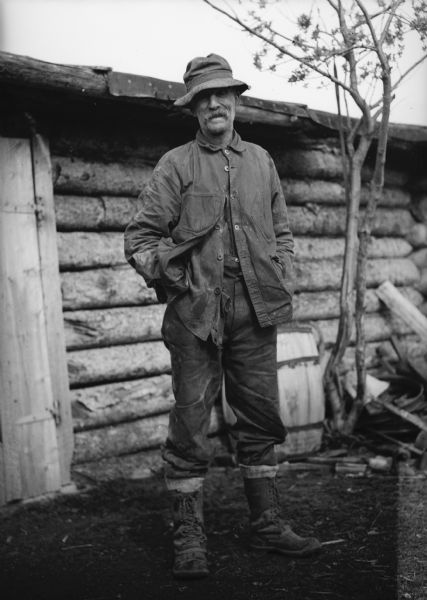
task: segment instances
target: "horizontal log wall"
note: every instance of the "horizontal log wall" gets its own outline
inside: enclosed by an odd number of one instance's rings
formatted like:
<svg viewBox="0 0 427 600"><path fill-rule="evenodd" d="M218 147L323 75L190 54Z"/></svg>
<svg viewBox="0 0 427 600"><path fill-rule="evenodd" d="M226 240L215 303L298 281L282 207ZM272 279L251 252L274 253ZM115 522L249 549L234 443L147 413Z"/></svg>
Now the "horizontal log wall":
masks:
<svg viewBox="0 0 427 600"><path fill-rule="evenodd" d="M161 325L165 306L158 304L154 293L126 263L123 253L123 231L132 216L142 206L138 196L151 175L155 162L167 148L153 133L147 142L133 142L137 152L114 145L109 153L108 141L81 137L75 142L57 137L52 143L56 217L65 330L76 443L74 462L77 472L92 477L101 472L110 476L140 474L160 467L159 448L166 438L168 415L173 403L169 355L161 339ZM319 342L324 364L336 336L339 312L339 290L344 249L345 217L344 189L341 180L341 161L335 148L316 143L310 148L272 150L288 204L291 227L295 236L296 254L295 270L297 286L294 305L295 320L312 323ZM412 196L407 186L407 173L389 170L374 225L374 237L369 252L366 305L367 367L378 365L378 352L389 359L397 358L388 340L392 332L398 334L412 352L419 351L419 345L405 325L386 311L375 293L375 288L386 279L391 280L416 306L423 306L423 296L420 289L420 269L412 244L416 235ZM212 416L210 433L217 452L226 451L221 414L217 409ZM355 360L352 346L346 353L344 361L349 366ZM363 187L362 206L366 203L368 191ZM371 171L365 168L364 179Z"/></svg>

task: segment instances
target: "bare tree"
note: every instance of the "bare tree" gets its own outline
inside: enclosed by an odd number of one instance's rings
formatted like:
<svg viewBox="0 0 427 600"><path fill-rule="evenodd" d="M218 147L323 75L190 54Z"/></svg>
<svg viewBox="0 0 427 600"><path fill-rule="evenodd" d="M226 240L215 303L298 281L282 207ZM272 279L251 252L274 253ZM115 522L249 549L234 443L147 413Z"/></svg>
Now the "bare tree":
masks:
<svg viewBox="0 0 427 600"><path fill-rule="evenodd" d="M319 75L322 81L334 84L340 125L339 132L347 205L346 238L340 296L340 314L337 338L325 372L325 388L332 412L334 429L347 433L352 431L365 401L366 391L366 348L364 324L367 258L375 211L383 190L391 102L399 85L427 56L427 0L317 0L312 2L310 11L299 15L292 33L277 29L273 18L269 20L269 9L280 0L238 0L234 8L224 1L202 0L207 4L239 25L245 31L261 41L261 49L254 54L254 63L260 69L266 67L272 71L279 71L284 60L290 59L296 63L288 82L305 82L311 73ZM339 367L349 342L356 318L356 350L357 396L350 409L346 413L338 382ZM369 184L369 196L363 219L360 212L362 171L369 149L376 139L374 166ZM402 71L401 65L407 39L411 35L418 35L421 56ZM350 105L357 107L358 118L350 118ZM331 18L326 26L324 15L329 12Z"/></svg>

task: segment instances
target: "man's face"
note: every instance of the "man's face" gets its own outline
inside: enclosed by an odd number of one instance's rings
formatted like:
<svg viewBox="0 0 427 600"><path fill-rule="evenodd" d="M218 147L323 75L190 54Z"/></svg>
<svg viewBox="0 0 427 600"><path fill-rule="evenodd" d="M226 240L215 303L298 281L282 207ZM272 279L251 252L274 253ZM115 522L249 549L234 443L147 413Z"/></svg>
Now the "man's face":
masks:
<svg viewBox="0 0 427 600"><path fill-rule="evenodd" d="M233 88L217 88L203 91L196 95L192 107L193 114L197 117L202 133L208 138L215 139L232 132L236 109L237 94Z"/></svg>

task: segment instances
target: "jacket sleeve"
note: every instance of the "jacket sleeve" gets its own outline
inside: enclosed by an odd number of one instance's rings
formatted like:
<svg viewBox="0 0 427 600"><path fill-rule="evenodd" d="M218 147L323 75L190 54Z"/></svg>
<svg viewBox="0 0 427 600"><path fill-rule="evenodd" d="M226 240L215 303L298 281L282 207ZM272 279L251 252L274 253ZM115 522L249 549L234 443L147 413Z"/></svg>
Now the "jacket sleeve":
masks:
<svg viewBox="0 0 427 600"><path fill-rule="evenodd" d="M274 231L276 239L276 249L277 255L281 263L285 270L285 277L292 282L293 277L294 242L292 233L290 229L286 204L280 180L274 162L269 156L270 164L272 199L272 211Z"/></svg>
<svg viewBox="0 0 427 600"><path fill-rule="evenodd" d="M162 277L159 267L158 249L160 245L173 245L171 238L171 231L179 220L181 204L180 181L174 165L167 153L159 162L155 168L150 180L141 194L143 202L142 209L134 216L125 230L124 239L125 257L129 263L139 274L143 276L149 287L155 287L157 293L162 284Z"/></svg>

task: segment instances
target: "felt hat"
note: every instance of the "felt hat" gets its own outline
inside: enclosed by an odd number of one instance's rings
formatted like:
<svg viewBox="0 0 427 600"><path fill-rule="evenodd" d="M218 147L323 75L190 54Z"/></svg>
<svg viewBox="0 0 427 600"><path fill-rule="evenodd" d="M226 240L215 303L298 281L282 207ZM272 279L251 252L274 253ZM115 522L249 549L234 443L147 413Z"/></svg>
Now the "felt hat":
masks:
<svg viewBox="0 0 427 600"><path fill-rule="evenodd" d="M248 85L240 80L234 79L230 65L224 58L216 54L210 54L205 57L196 57L189 62L183 77L187 92L185 95L177 99L174 103L175 106L185 106L189 104L197 94L207 89L224 88L237 88L240 94L249 89Z"/></svg>

